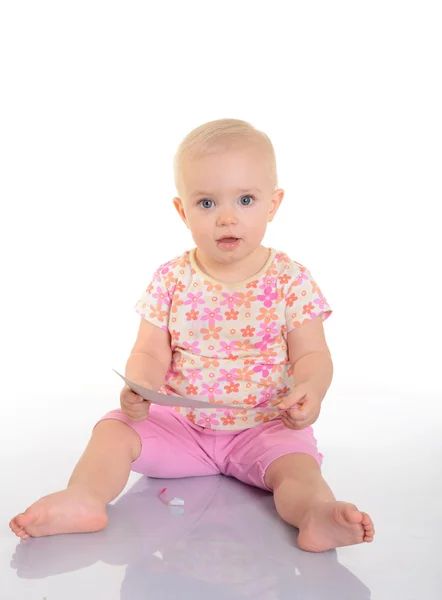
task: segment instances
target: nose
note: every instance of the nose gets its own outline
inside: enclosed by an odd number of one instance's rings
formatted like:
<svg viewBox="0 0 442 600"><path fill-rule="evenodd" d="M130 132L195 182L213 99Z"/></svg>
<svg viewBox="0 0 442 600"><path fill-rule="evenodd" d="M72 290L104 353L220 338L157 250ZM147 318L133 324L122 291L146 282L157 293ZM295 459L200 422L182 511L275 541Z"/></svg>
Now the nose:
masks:
<svg viewBox="0 0 442 600"><path fill-rule="evenodd" d="M224 208L225 209L220 210L220 211L217 216L217 226L221 227L224 226L228 226L233 225L237 223L237 218L233 210Z"/></svg>

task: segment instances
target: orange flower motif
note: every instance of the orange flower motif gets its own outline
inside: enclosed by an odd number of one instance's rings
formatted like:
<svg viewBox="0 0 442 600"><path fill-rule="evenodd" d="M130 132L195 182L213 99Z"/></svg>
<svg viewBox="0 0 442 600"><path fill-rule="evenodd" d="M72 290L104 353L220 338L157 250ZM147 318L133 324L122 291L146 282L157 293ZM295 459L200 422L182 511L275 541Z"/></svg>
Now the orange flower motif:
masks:
<svg viewBox="0 0 442 600"><path fill-rule="evenodd" d="M257 320L264 320L264 324L268 324L273 320L277 320L278 318L275 307L270 308L268 309L264 307L260 308L260 315L257 316Z"/></svg>
<svg viewBox="0 0 442 600"><path fill-rule="evenodd" d="M250 394L244 399L244 401L246 404L255 405L257 400L257 399L256 395Z"/></svg>
<svg viewBox="0 0 442 600"><path fill-rule="evenodd" d="M283 369L283 365L277 363L273 365L271 371L273 373L281 373Z"/></svg>
<svg viewBox="0 0 442 600"><path fill-rule="evenodd" d="M255 280L246 284L246 288L257 288L259 281L260 280Z"/></svg>
<svg viewBox="0 0 442 600"><path fill-rule="evenodd" d="M178 341L180 336L180 332L178 332L175 330L174 329L171 333L171 340L174 341Z"/></svg>
<svg viewBox="0 0 442 600"><path fill-rule="evenodd" d="M209 326L209 329L203 328L199 331L203 334L203 339L206 340L214 339L215 340L219 340L220 338L219 333L222 329L222 327L216 327L215 328L213 324Z"/></svg>
<svg viewBox="0 0 442 600"><path fill-rule="evenodd" d="M238 341L236 350L244 352L251 350L254 350L254 348L253 344L251 344L249 339L241 341Z"/></svg>
<svg viewBox="0 0 442 600"><path fill-rule="evenodd" d="M188 321L193 320L198 320L199 311L195 310L196 309L191 309L189 312L185 313Z"/></svg>
<svg viewBox="0 0 442 600"><path fill-rule="evenodd" d="M272 263L268 270L266 274L266 276L273 276L277 275L278 271L278 270L275 264L273 263Z"/></svg>
<svg viewBox="0 0 442 600"><path fill-rule="evenodd" d="M174 294L172 301L172 305L171 310L172 313L176 313L179 307L183 305L184 303L183 301L178 299L179 298L178 294Z"/></svg>
<svg viewBox="0 0 442 600"><path fill-rule="evenodd" d="M314 305L310 302L308 305L304 305L303 308L303 314L311 314L315 309Z"/></svg>
<svg viewBox="0 0 442 600"><path fill-rule="evenodd" d="M243 381L251 381L251 375L255 372L247 367L243 368L245 369L238 369L238 379L242 380Z"/></svg>
<svg viewBox="0 0 442 600"><path fill-rule="evenodd" d="M262 421L264 423L268 422L274 418L274 416L272 413L268 412L258 412L254 420L256 422L260 422Z"/></svg>
<svg viewBox="0 0 442 600"><path fill-rule="evenodd" d="M278 277L279 282L284 285L285 284L286 284L291 280L291 276L286 273L284 273L284 274Z"/></svg>
<svg viewBox="0 0 442 600"><path fill-rule="evenodd" d="M256 296L255 296L253 291L249 290L246 294L242 293L238 293L236 305L237 303L237 306L243 306L246 308L251 308L251 302L255 301L256 300Z"/></svg>
<svg viewBox="0 0 442 600"><path fill-rule="evenodd" d="M191 384L187 387L186 388L186 393L189 395L195 395L198 393L198 389L195 385Z"/></svg>
<svg viewBox="0 0 442 600"><path fill-rule="evenodd" d="M242 332L243 337L251 337L254 335L255 329L256 328L249 326L251 325L247 325L246 327L241 329L241 334Z"/></svg>
<svg viewBox="0 0 442 600"><path fill-rule="evenodd" d="M227 415L226 417L222 417L221 420L225 426L228 425L232 425L235 423L235 419L234 418L232 415Z"/></svg>
<svg viewBox="0 0 442 600"><path fill-rule="evenodd" d="M178 280L176 286L176 291L181 292L185 289L185 287L182 281Z"/></svg>
<svg viewBox="0 0 442 600"><path fill-rule="evenodd" d="M239 390L239 383L231 382L228 385L224 386L224 388L228 394L233 393L237 393Z"/></svg>
<svg viewBox="0 0 442 600"><path fill-rule="evenodd" d="M295 293L293 293L289 295L286 300L287 306L292 307L298 298Z"/></svg>
<svg viewBox="0 0 442 600"><path fill-rule="evenodd" d="M237 320L237 316L238 318L239 311L235 311L232 307L232 309L224 313L228 321L229 320Z"/></svg>
<svg viewBox="0 0 442 600"><path fill-rule="evenodd" d="M151 283L147 286L146 291L148 294L152 294L151 293L153 289L153 284Z"/></svg>
<svg viewBox="0 0 442 600"><path fill-rule="evenodd" d="M222 286L219 284L214 284L213 282L204 280L204 283L208 289L206 290L210 292L214 290L219 291L223 290L222 289Z"/></svg>
<svg viewBox="0 0 442 600"><path fill-rule="evenodd" d="M153 306L154 305L150 305L151 312L149 316L150 318L154 319L156 318L161 322L166 319L167 315L167 311L163 311L158 308Z"/></svg>
<svg viewBox="0 0 442 600"><path fill-rule="evenodd" d="M261 378L259 385L258 383L258 388L272 387L274 385L273 378L270 376L266 377L268 378Z"/></svg>
<svg viewBox="0 0 442 600"><path fill-rule="evenodd" d="M186 416L186 418L190 421L195 424L195 420L196 416L195 413L188 413Z"/></svg>
<svg viewBox="0 0 442 600"><path fill-rule="evenodd" d="M203 364L203 366L204 368L217 367L219 366L219 361L216 359L206 358L206 359Z"/></svg>
<svg viewBox="0 0 442 600"><path fill-rule="evenodd" d="M247 358L244 363L246 365L255 365L256 363L255 359Z"/></svg>

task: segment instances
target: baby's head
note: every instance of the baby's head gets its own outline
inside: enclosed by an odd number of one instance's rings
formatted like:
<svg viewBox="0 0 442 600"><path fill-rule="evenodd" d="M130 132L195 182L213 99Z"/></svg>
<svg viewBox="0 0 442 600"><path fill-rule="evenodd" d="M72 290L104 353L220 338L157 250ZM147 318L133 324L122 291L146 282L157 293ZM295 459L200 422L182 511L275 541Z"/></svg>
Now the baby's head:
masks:
<svg viewBox="0 0 442 600"><path fill-rule="evenodd" d="M174 169L178 197L174 198L174 203L181 217L190 230L196 245L204 254L214 261L227 264L243 260L260 246L268 223L273 219L284 195L283 190L277 188L276 160L273 146L267 135L241 120L222 119L204 124L188 134L181 143L175 156Z"/></svg>

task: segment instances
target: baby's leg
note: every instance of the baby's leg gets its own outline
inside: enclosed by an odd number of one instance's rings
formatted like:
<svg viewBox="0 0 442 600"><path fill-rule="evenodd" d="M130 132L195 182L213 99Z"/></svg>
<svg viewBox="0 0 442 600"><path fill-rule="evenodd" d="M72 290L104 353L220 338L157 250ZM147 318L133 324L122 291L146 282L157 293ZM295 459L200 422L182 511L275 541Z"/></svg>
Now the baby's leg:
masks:
<svg viewBox="0 0 442 600"><path fill-rule="evenodd" d="M322 552L337 547L373 541L374 529L371 519L366 513L360 512L354 504L338 502L322 476L318 463L312 456L301 454L288 454L273 461L266 470L265 483L273 491L275 503L278 513L285 521L299 529L298 544L301 549L314 552Z"/></svg>
<svg viewBox="0 0 442 600"><path fill-rule="evenodd" d="M67 489L41 498L24 512L15 517L10 523L11 530L19 537L25 539L30 536L37 537L65 533L93 532L103 529L107 523L106 505L117 496L125 488L131 469L131 464L139 455L141 448L139 435L125 423L114 420L107 420L99 423L95 428L86 450L80 459L69 481Z"/></svg>

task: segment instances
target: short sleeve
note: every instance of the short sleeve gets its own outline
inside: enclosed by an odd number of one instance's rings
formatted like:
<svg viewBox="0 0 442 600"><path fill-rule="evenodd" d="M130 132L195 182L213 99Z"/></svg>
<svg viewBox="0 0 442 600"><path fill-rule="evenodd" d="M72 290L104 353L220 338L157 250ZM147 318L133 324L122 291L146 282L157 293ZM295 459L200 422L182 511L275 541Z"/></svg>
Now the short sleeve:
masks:
<svg viewBox="0 0 442 600"><path fill-rule="evenodd" d="M320 316L324 322L332 313L332 310L321 290L308 269L304 267L300 267L291 282L285 297L285 313L286 317L287 333L300 326L306 322Z"/></svg>
<svg viewBox="0 0 442 600"><path fill-rule="evenodd" d="M168 268L163 266L156 271L151 282L141 296L135 306L135 309L137 313L151 323L165 330L168 330L168 326L171 304L170 281L170 273Z"/></svg>

